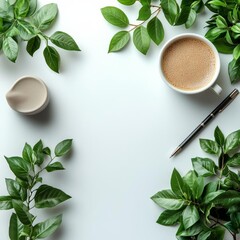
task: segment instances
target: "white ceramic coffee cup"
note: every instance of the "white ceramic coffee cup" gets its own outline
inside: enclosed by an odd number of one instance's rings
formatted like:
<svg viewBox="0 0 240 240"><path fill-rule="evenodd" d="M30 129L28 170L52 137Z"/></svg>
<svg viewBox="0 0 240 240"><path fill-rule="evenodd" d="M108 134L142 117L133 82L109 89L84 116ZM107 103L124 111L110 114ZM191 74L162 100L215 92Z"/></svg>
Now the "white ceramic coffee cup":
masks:
<svg viewBox="0 0 240 240"><path fill-rule="evenodd" d="M214 45L207 39L204 37L198 34L192 33L186 33L175 36L168 41L167 41L162 48L160 54L160 74L163 81L171 88L178 92L186 94L195 94L200 93L208 89L212 89L215 93L219 95L221 93L222 89L216 82L220 71L220 60L218 52ZM205 43L211 48L215 58L215 70L213 76L209 82L209 83L202 87L197 89L191 90L187 90L179 88L178 88L169 82L166 78L163 72L162 67L162 61L165 50L172 44L177 41L185 38L194 38L200 40Z"/></svg>

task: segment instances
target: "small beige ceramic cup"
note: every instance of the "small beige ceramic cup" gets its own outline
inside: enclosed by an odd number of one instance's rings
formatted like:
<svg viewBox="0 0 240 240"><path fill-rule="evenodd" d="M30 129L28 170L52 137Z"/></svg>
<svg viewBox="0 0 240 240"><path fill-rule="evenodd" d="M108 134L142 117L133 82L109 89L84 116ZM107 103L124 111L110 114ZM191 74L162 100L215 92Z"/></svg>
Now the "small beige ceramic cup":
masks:
<svg viewBox="0 0 240 240"><path fill-rule="evenodd" d="M7 91L6 98L8 103L12 109L20 113L27 115L31 115L36 114L40 112L45 109L48 104L49 100L49 96L47 87L45 83L40 79L36 77L30 76L23 76L16 81L8 92Z"/></svg>
<svg viewBox="0 0 240 240"><path fill-rule="evenodd" d="M184 33L186 34L181 34L174 37L167 41L162 48L160 55L160 72L161 78L169 87L178 92L186 94L195 94L200 93L208 89L212 89L215 93L219 95L221 93L222 89L216 82L220 71L220 60L219 55L215 47L209 40L202 36L197 34L191 33ZM213 74L210 80L206 85L199 87L201 88L191 89L187 89L180 88L173 84L169 82L165 74L164 73L162 65L164 57L165 52L168 48L169 46L173 46L173 44L180 40L184 39L188 39L191 38L202 41L203 43L207 44L212 51L215 61L215 69ZM198 59L194 59L194 61L196 60Z"/></svg>

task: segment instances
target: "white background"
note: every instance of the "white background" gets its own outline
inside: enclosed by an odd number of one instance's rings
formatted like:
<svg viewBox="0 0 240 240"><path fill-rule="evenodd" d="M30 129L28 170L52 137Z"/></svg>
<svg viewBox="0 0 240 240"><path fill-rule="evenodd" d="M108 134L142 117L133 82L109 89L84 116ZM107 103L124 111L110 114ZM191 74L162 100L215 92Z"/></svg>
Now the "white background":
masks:
<svg viewBox="0 0 240 240"><path fill-rule="evenodd" d="M123 52L107 54L110 38L119 30L103 20L100 9L111 4L127 11L131 22L135 23L137 9L141 6L136 4L135 9L123 6L112 0L72 1L58 0L59 16L54 26L48 33L50 34L57 30L65 31L74 37L82 51L79 53L60 50L62 61L60 74L53 73L46 65L42 55L43 47L31 58L25 51L25 43L22 43L18 61L14 64L5 59L2 52L0 58L1 77L0 82L0 109L1 113L0 138L0 195L7 195L4 178L13 177L3 156L20 155L25 142L32 145L40 139L48 146L52 148L60 141L66 138L73 138L73 150L70 157L62 160L67 170L46 175L45 183L62 189L73 197L54 210L39 211L39 220L64 212L63 227L50 239L67 240L144 240L175 239L175 228L161 226L155 223L162 210L149 199L158 191L168 188L172 170L175 166L183 176L191 167L191 157L206 156L199 147L198 138L194 139L185 150L173 159L169 159L169 155L178 145L234 87L239 87L239 83L231 86L227 72L227 65L232 56L221 55L221 71L218 82L224 88L220 97L209 91L193 96L176 93L163 83L159 76L159 55L162 44L158 47L152 44L147 57L137 51L132 43ZM13 111L6 102L5 95L15 80L24 75L31 75L39 77L47 84L50 94L50 103L47 109L39 115L31 116L23 116ZM240 128L240 114L239 110L240 98L237 98L226 110L214 119L198 137L205 138L213 138L213 131L217 125L227 134ZM165 29L165 41L179 33L192 32L204 35L206 31L205 22L209 16L207 11L200 15L193 28L186 30L183 26L171 27L160 13ZM0 211L0 231L2 240L8 240L8 223L11 211ZM50 3L46 0L41 0L40 5Z"/></svg>

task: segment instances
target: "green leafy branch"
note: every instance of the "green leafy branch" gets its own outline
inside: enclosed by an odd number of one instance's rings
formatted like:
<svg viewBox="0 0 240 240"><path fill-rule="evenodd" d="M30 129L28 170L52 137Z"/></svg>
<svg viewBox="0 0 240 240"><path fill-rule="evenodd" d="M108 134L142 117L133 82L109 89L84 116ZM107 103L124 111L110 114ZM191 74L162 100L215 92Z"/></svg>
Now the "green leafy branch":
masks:
<svg viewBox="0 0 240 240"><path fill-rule="evenodd" d="M49 42L60 48L73 51L81 51L73 38L65 32L57 31L49 37L43 33L52 26L57 17L58 11L57 5L53 3L45 5L37 10L37 0L0 0L0 49L9 60L13 62L17 60L19 49L19 43L22 41L27 41L26 51L32 56L40 47L42 41L44 41L46 45L43 52L44 57L47 64L54 72L59 72L60 62L60 56L56 48L50 45Z"/></svg>
<svg viewBox="0 0 240 240"><path fill-rule="evenodd" d="M72 145L72 139L66 139L57 144L54 150L54 155L53 157L50 148L44 147L42 141L38 141L32 148L27 142L25 145L22 152L22 156L5 157L8 164L11 170L16 177L15 179L6 178L5 180L7 189L9 195L5 196L0 196L0 210L5 210L14 209L10 219L9 228L9 236L10 240L32 240L45 238L51 235L60 225L62 221L62 214L39 223L35 223L37 216L32 214L32 209L52 208L70 198L72 198L61 190L45 184L43 184L42 172L51 172L60 170L64 170L63 164L55 159L64 156L70 152Z"/></svg>
<svg viewBox="0 0 240 240"><path fill-rule="evenodd" d="M226 230L230 233L235 240L240 231L240 173L237 171L240 166L240 153L238 152L240 145L240 129L234 132L225 137L221 130L217 127L214 132L214 140L206 139L200 139L200 145L203 151L209 154L214 155L218 158L218 165L211 159L198 157L192 158L193 170L190 170L183 178L176 169L173 170L171 178L171 189L163 190L152 196L152 200L161 207L167 209L161 213L157 223L167 226L175 225L179 225L176 235L178 239L183 240L187 239L198 240L210 240L214 239L223 240Z"/></svg>
<svg viewBox="0 0 240 240"><path fill-rule="evenodd" d="M185 24L185 27L188 28L192 26L196 19L198 13L202 8L203 4L202 0L199 0L191 2L188 0L183 0L180 6L175 0L169 0L155 1L158 3L152 3L154 1L148 0L131 1L129 0L118 0L121 4L128 5L132 5L137 2L141 5L138 14L137 21L141 23L134 24L130 23L126 14L120 9L116 7L110 6L105 7L101 9L102 14L105 19L111 24L120 28L125 28L129 27L131 29L117 32L112 38L110 42L109 48L108 52L116 52L121 50L126 47L129 42L131 38L130 32L133 31L133 42L136 48L142 53L146 55L150 47L151 41L153 41L157 46L161 43L164 37L164 29L161 21L158 16L162 10L168 22L172 25L180 25Z"/></svg>
<svg viewBox="0 0 240 240"><path fill-rule="evenodd" d="M233 59L228 66L228 71L231 83L234 83L240 81L240 21L239 0L208 0L204 2L201 0L183 0L179 3L175 0L118 0L121 4L129 6L135 4L139 5L137 21L141 22L137 24L130 24L126 13L117 7L109 6L102 8L101 11L104 18L111 24L120 28L130 28L130 30L125 30L117 32L111 39L108 52L116 52L125 48L130 41L131 37L130 33L133 29L133 42L136 48L142 53L146 55L150 47L151 41L158 45L161 43L164 37L164 28L158 16L161 11L164 15L169 24L173 26L183 25L187 28L189 28L196 22L197 16L205 6L213 15L207 23L208 30L205 37L212 41L220 53L233 54Z"/></svg>

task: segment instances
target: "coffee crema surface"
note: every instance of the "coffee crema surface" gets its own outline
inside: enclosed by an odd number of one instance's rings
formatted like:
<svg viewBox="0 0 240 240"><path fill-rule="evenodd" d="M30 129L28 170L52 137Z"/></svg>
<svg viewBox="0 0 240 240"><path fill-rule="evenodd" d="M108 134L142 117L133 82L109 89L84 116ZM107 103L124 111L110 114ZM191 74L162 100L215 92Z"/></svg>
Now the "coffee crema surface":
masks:
<svg viewBox="0 0 240 240"><path fill-rule="evenodd" d="M179 39L169 45L165 50L162 56L162 70L165 77L168 82L176 88L189 91L194 90L200 89L206 86L211 82L216 71L216 58L211 48L204 42L199 39L188 37Z"/></svg>

